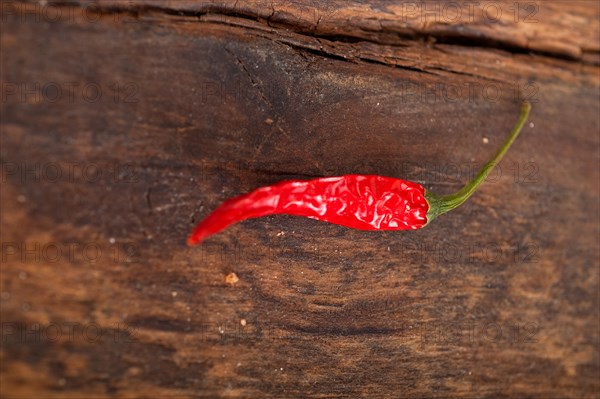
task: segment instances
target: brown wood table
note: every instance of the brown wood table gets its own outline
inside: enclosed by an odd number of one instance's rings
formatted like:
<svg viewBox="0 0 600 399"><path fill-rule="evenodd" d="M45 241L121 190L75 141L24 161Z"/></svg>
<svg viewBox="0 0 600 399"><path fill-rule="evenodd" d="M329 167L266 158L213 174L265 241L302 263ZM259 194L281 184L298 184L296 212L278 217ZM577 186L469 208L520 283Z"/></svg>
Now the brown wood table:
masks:
<svg viewBox="0 0 600 399"><path fill-rule="evenodd" d="M201 1L181 0L1 1L1 324L1 398L309 398L596 398L600 397L599 278L600 5L595 1L484 1L472 2L370 1ZM533 103L532 118L504 160L468 203L417 232L364 232L287 215L242 222L190 249L184 240L194 225L226 198L285 179L367 172L405 178L443 195L457 190L493 154L517 120L521 100Z"/></svg>

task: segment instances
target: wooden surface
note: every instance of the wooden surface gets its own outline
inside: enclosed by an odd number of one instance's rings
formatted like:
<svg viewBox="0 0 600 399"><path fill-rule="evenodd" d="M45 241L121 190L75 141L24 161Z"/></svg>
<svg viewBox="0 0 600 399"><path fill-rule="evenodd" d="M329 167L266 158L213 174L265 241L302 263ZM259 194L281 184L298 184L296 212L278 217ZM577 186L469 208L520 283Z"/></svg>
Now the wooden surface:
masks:
<svg viewBox="0 0 600 399"><path fill-rule="evenodd" d="M519 3L518 19L514 18L513 2L480 2L469 16L453 20L432 2L424 15L411 11L416 2L206 2L151 0L131 2L102 0L92 5L84 2L2 2L1 243L0 305L2 322L1 393L3 398L189 397L356 398L599 398L599 206L600 52L598 3L593 1ZM534 103L530 123L500 166L499 171L465 205L417 232L360 232L301 218L277 216L243 222L191 249L184 240L195 223L226 198L282 179L370 172L413 180L442 195L458 189L493 153L515 123L522 98ZM504 12L498 21L492 20L494 5Z"/></svg>

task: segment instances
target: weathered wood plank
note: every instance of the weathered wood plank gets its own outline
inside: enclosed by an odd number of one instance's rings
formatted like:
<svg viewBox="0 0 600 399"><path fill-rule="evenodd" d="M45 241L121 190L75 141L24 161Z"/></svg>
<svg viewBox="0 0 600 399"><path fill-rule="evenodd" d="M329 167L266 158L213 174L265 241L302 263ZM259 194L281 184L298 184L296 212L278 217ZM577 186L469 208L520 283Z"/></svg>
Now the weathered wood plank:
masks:
<svg viewBox="0 0 600 399"><path fill-rule="evenodd" d="M197 15L200 19L213 15L229 15L266 22L270 26L283 26L319 37L343 37L368 40L380 43L398 43L403 38L427 38L444 42L457 42L483 46L535 52L576 59L590 58L598 64L600 49L600 5L596 2L585 0L528 1L518 2L507 0L461 1L351 1L264 1L260 0L250 1L226 0L217 2L186 0L142 0L138 1L100 0L92 2L83 0L67 0L56 3L82 5L90 12L110 10L120 10L142 12L151 9L187 15Z"/></svg>
<svg viewBox="0 0 600 399"><path fill-rule="evenodd" d="M540 5L550 16L533 29L522 24L490 26L476 22L487 45L424 42L418 37L446 35L436 23L399 28L397 8L355 3L323 3L333 11L315 26L300 23L297 16L321 12L320 5L285 2L275 12L264 4L249 3L204 8L185 2L154 2L154 10L132 5L95 10L55 6L73 18L35 19L44 8L12 2L18 13L3 13L2 34L1 215L2 267L0 277L2 321L1 396L228 397L598 397L600 361L598 342L599 97L600 80L593 54L597 54L597 5L582 1L570 8ZM225 198L280 179L359 172L392 175L421 182L440 194L454 191L491 155L515 122L519 107L515 92L535 103L531 123L501 165L501 177L490 180L468 204L423 230L406 234L359 232L304 219L282 216L244 222L211 239L203 247L187 248L184 240L192 225ZM538 40L498 45L500 35L510 36L535 35ZM364 24L392 18L388 35ZM217 9L201 16L167 14L168 9L199 11ZM232 8L260 14L266 21L226 12ZM232 271L240 278L232 287L224 279ZM556 45L543 47L543 38Z"/></svg>

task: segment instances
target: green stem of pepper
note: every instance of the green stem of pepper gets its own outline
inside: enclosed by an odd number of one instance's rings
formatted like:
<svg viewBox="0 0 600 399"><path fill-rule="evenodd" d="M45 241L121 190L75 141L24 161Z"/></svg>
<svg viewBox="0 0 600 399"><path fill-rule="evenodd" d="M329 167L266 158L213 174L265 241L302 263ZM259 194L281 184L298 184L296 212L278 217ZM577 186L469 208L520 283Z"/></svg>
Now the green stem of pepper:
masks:
<svg viewBox="0 0 600 399"><path fill-rule="evenodd" d="M521 114L519 120L504 144L495 155L479 172L474 178L461 189L455 193L447 196L438 196L427 191L425 196L430 206L427 216L428 223L435 218L440 215L456 208L466 201L477 189L486 178L494 167L498 164L519 134L525 124L530 112L531 108L530 104L524 103L521 109Z"/></svg>

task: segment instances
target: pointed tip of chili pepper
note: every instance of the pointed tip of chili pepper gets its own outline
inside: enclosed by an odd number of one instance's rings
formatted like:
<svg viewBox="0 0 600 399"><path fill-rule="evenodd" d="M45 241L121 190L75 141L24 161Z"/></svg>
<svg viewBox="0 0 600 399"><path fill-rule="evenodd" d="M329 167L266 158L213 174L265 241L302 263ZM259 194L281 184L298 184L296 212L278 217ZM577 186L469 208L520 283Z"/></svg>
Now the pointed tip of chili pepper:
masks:
<svg viewBox="0 0 600 399"><path fill-rule="evenodd" d="M188 237L186 242L189 247L190 245L190 247L198 244L204 239L197 236L197 235L193 233Z"/></svg>
<svg viewBox="0 0 600 399"><path fill-rule="evenodd" d="M188 237L186 242L189 247L194 246L199 244L203 242L203 241L222 229L215 230L214 228L210 229L210 224L207 228L206 220L199 224L191 233ZM211 221L215 217L209 217L207 221Z"/></svg>

